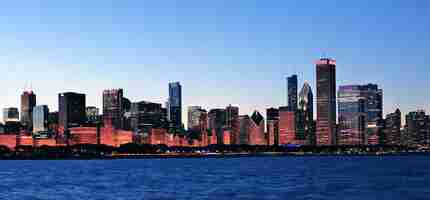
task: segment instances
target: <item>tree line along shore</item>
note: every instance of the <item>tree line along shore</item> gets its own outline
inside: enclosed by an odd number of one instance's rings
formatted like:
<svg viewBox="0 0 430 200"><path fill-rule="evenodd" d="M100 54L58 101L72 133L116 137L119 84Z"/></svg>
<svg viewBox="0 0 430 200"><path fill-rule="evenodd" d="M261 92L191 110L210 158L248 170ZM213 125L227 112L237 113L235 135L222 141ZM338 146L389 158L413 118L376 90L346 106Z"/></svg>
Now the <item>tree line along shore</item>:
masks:
<svg viewBox="0 0 430 200"><path fill-rule="evenodd" d="M404 155L413 153L426 154L430 152L430 148L422 148L394 145L356 146L287 146L267 146L245 145L210 145L206 147L169 147L166 145L155 145L129 143L116 147L105 145L89 144L85 144L51 147L53 146L42 146L38 147L28 146L18 146L12 150L5 146L0 146L0 159L107 159L130 158L165 158L188 157L196 158L203 157L231 157L254 156L272 156L331 155Z"/></svg>

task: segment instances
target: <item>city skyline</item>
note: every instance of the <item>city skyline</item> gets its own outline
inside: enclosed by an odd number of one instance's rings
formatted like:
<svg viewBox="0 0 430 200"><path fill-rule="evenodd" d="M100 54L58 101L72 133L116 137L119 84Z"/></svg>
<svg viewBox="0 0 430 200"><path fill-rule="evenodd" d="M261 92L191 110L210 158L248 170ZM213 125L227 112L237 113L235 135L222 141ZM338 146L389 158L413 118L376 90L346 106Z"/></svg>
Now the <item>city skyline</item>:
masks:
<svg viewBox="0 0 430 200"><path fill-rule="evenodd" d="M155 3L131 1L122 4L121 9L97 8L97 1L92 3L76 2L61 3L49 2L43 6L33 3L23 10L17 3L9 2L4 5L6 18L0 20L3 31L4 56L0 60L0 69L6 72L0 83L5 94L0 100L0 107L20 107L19 95L25 87L31 87L38 96L37 103L47 104L52 111L58 108L56 94L69 91L87 94L87 104L102 108L101 91L108 88L124 88L126 96L134 100L147 100L163 104L167 100L166 83L178 80L183 86L183 107L198 105L204 108L222 108L229 104L240 105L240 114L249 114L256 110L264 114L266 108L286 105L285 78L293 74L298 74L300 87L306 79L315 89L315 75L313 61L324 54L337 60L337 85L377 83L384 91L384 114L393 113L397 107L404 113L419 109L429 110L428 97L420 92L429 82L426 76L426 54L429 44L426 34L428 25L427 2L390 2L395 5L387 9L384 2L371 2L351 3L329 1L310 7L300 2L288 3L277 1L264 5L258 2L213 2L208 5L196 2L174 3L170 6ZM320 11L335 7L339 13L321 17ZM116 15L107 19L98 17L110 14L112 10ZM368 11L366 17L359 14L362 7ZM183 123L186 123L186 110L182 109ZM372 3L372 10L365 5Z"/></svg>
<svg viewBox="0 0 430 200"><path fill-rule="evenodd" d="M304 84L311 87L313 86L309 84L308 80L302 81L300 79L296 74L291 75L293 76L286 77L285 81L286 85L284 93L285 93L285 105L270 105L263 109L257 109L258 105L256 108L249 108L252 112L239 112L240 115L249 115L256 111L266 114L266 109L272 107L282 107L284 106L289 107L288 104L289 99L288 96L289 93L288 88L288 78L292 77L294 76L297 80L296 81ZM206 110L214 109L225 108L226 106L233 105L240 107L242 106L239 104L231 103L227 105L222 105L215 107L207 107L200 105L182 105L181 110L182 114L181 117L181 121L185 127L188 127L188 107L199 107L202 109L208 109ZM86 104L86 107L93 107L101 110L100 114L104 114L103 109L103 97L105 92L111 90L121 90L122 93L125 89L124 88L110 89L105 89L101 91L102 102L98 103L102 105ZM352 85L374 85L378 86L377 83L364 82L361 84L354 84L336 85L336 93L337 93L344 87L349 87ZM146 101L161 104L167 109L168 105L169 98L167 96L166 100L159 102L154 101L151 99L131 99L134 101ZM34 105L45 105L49 107L51 111L58 112L58 103L56 107L41 102ZM384 110L385 103L382 106L382 112L384 116L393 112L401 107L401 105L393 110ZM23 95L29 93L35 95L39 98L36 91L32 89L29 89L21 91ZM420 108L422 107L417 107L405 112L412 112L421 110L428 111L425 109ZM64 91L53 96L55 96L64 93L79 93L75 91ZM22 100L18 102L17 107L3 107L2 109L14 108L18 108L21 104ZM168 87L172 84L179 84L182 82L176 81L167 83ZM315 95L313 101L313 105L315 108L317 104ZM336 115L338 113L339 105L340 104L336 103ZM402 116L402 124L404 124L406 119L405 116ZM19 118L21 121L21 109L18 109L19 113ZM313 117L316 118L317 117L317 113L313 113ZM297 98L296 102L298 107L300 106ZM3 116L0 116L1 121L4 121ZM337 102L339 98L336 94L336 102ZM319 58L322 59L332 59L330 58ZM85 93L81 93L87 96L89 95ZM385 100L385 96L381 97ZM298 94L298 87L297 90L297 96ZM335 117L337 122L338 118ZM180 90L182 91L182 87ZM333 61L337 62L336 60Z"/></svg>

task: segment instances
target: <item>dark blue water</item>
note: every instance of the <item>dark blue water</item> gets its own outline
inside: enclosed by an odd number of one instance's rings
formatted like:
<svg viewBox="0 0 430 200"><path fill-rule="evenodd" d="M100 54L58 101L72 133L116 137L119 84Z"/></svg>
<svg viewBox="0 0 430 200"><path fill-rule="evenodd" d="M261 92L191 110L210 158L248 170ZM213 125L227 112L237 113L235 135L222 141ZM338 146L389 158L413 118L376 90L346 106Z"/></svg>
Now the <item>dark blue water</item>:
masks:
<svg viewBox="0 0 430 200"><path fill-rule="evenodd" d="M430 199L430 156L388 156L384 157L268 157L209 159L158 159L136 160L92 160L88 161L76 160L44 161L0 161L0 199L53 199L57 200L70 199L200 199L341 199L388 199L392 200L403 199Z"/></svg>

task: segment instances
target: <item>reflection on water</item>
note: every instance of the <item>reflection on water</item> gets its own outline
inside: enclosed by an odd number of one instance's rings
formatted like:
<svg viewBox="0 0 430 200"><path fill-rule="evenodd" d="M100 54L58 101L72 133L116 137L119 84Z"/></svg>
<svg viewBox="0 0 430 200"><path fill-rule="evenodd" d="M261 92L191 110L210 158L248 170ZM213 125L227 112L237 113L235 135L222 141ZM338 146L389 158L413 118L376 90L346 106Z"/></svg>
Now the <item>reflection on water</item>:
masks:
<svg viewBox="0 0 430 200"><path fill-rule="evenodd" d="M1 161L0 170L0 199L163 199L306 199L428 199L430 195L430 156L345 157L279 157L184 159L105 160L14 161Z"/></svg>

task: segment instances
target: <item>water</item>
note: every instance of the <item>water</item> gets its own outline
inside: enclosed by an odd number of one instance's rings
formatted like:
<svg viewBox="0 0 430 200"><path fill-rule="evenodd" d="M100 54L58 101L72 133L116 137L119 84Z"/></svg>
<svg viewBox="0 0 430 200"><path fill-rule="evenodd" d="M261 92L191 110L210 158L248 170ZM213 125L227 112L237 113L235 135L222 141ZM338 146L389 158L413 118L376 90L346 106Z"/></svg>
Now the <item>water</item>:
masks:
<svg viewBox="0 0 430 200"><path fill-rule="evenodd" d="M0 199L51 199L55 200L76 199L207 199L259 199L379 199L430 199L430 156L387 156L385 157L253 157L243 158L171 159L123 160L88 160L26 161L0 161Z"/></svg>

